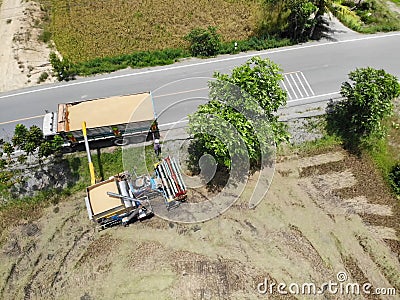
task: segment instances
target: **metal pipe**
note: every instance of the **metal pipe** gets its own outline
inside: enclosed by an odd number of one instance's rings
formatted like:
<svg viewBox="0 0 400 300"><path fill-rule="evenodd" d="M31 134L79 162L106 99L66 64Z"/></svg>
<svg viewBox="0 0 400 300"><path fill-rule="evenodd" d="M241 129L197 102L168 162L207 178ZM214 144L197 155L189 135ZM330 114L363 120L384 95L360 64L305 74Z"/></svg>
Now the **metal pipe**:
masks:
<svg viewBox="0 0 400 300"><path fill-rule="evenodd" d="M179 169L178 171L175 164L174 166L173 160L170 158L169 158L171 166L174 171L175 172L178 183L180 186L182 191L186 190L185 189L182 181L179 175Z"/></svg>
<svg viewBox="0 0 400 300"><path fill-rule="evenodd" d="M163 192L165 198L169 198L170 196L168 194L167 189L161 175L161 173L157 166L155 169L156 173L160 180L161 180L162 184L161 183Z"/></svg>
<svg viewBox="0 0 400 300"><path fill-rule="evenodd" d="M120 189L121 194L124 196L126 197L124 198L123 197L123 201L126 208L132 207L133 205L130 199L126 198L127 197L131 197L130 196L127 189L127 185L126 181L123 180L118 182L118 185Z"/></svg>
<svg viewBox="0 0 400 300"><path fill-rule="evenodd" d="M178 166L177 165L174 158L173 157L171 161L173 165L176 168L178 176L182 185L183 190L187 191L186 190L186 187L184 182L180 171Z"/></svg>
<svg viewBox="0 0 400 300"><path fill-rule="evenodd" d="M165 160L162 163L163 166L167 173L168 177L167 177L173 190L174 194L174 197L178 192L178 191L173 181L172 175L168 166L168 165Z"/></svg>
<svg viewBox="0 0 400 300"><path fill-rule="evenodd" d="M166 159L166 161L171 172L172 178L173 179L175 184L177 188L177 194L179 194L183 192L178 180L177 175L171 163L170 157L169 155Z"/></svg>
<svg viewBox="0 0 400 300"><path fill-rule="evenodd" d="M132 197L122 195L115 193L111 192L107 192L107 195L111 197L119 198L123 200L125 199L128 200L136 202L140 202L141 203L142 201L135 198L130 198Z"/></svg>
<svg viewBox="0 0 400 300"><path fill-rule="evenodd" d="M168 176L167 170L166 170L164 165L162 164L160 164L159 167L163 175L163 178L166 186L167 186L169 194L169 198L174 198L174 190L172 185Z"/></svg>
<svg viewBox="0 0 400 300"><path fill-rule="evenodd" d="M160 175L161 181L162 179L164 189L167 195L167 198L172 198L172 193L169 186L168 182L166 178L163 170L161 165L160 163L157 167L158 172Z"/></svg>

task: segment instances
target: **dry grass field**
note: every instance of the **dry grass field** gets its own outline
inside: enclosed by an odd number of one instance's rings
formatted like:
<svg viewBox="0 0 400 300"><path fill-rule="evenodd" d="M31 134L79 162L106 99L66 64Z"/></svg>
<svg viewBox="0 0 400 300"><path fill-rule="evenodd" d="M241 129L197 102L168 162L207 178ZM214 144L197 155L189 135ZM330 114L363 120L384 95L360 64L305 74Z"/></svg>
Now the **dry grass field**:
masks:
<svg viewBox="0 0 400 300"><path fill-rule="evenodd" d="M278 157L274 179L266 197L255 210L247 210L246 200L256 181L251 181L241 198L224 214L207 222L196 224L176 224L156 217L127 227L116 227L97 233L87 216L82 192L41 211L41 218L21 220L2 233L8 237L0 247L0 298L7 299L238 299L398 299L400 280L399 204L389 193L379 173L365 160L352 156L338 147L329 151L308 156L294 155ZM348 277L346 283L370 284L375 288L396 288L396 296L330 294L327 290L323 295L280 295L276 293L264 295L258 293L256 286L266 278L271 282L299 283L312 282L319 286L330 280L337 283L337 272L345 272Z"/></svg>
<svg viewBox="0 0 400 300"><path fill-rule="evenodd" d="M245 39L253 34L257 26L259 18L260 4L258 0L172 0L168 1L142 0L135 1L121 0L100 1L54 0L52 4L52 14L51 29L58 50L73 61L82 61L98 57L113 56L143 50L160 50L160 49L181 47L185 45L184 36L194 28L199 27L216 26L223 39L228 40Z"/></svg>

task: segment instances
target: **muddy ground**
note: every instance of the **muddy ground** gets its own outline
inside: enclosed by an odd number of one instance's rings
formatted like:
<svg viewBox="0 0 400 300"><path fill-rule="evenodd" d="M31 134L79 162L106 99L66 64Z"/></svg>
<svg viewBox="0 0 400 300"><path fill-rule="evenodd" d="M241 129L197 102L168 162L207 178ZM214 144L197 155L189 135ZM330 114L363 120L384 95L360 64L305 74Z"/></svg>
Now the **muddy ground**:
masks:
<svg viewBox="0 0 400 300"><path fill-rule="evenodd" d="M82 195L77 195L46 209L42 217L36 221L26 222L11 229L0 251L0 298L5 299L294 299L398 299L400 290L400 277L399 206L389 194L379 175L371 166L339 149L327 153L317 154L310 157L279 157L275 175L269 193L256 209L248 210L242 199L221 216L204 223L188 225L172 223L156 217L127 227L116 227L99 232L88 219ZM344 283L370 283L373 288L396 288L398 296L355 295L331 294L325 290L324 295L280 295L275 288L272 293L260 294L256 287L267 279L269 283L314 283L318 286L330 280L339 283L336 275L344 271L348 278Z"/></svg>

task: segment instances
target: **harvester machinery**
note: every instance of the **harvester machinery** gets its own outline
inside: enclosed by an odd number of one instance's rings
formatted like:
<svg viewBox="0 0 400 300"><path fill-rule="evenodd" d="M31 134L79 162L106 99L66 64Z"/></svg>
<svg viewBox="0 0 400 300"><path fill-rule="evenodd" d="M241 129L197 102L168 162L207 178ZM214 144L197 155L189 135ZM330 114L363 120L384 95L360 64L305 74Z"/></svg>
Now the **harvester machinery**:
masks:
<svg viewBox="0 0 400 300"><path fill-rule="evenodd" d="M168 210L179 206L181 202L186 200L187 196L186 186L185 185L179 168L176 163L175 159L168 156L161 161L155 165L155 172L157 177L161 180L162 184L162 189L165 200L166 205Z"/></svg>
<svg viewBox="0 0 400 300"><path fill-rule="evenodd" d="M159 199L163 196L167 209L175 208L179 206L181 202L186 200L187 194L186 188L179 168L176 163L175 159L168 156L155 165L155 177L145 176L133 177L128 171L111 177L107 180L94 184L87 188L87 195L85 200L89 218L99 224L101 229L121 224L127 226L129 223L151 217L153 214L153 209L150 202L154 199Z"/></svg>

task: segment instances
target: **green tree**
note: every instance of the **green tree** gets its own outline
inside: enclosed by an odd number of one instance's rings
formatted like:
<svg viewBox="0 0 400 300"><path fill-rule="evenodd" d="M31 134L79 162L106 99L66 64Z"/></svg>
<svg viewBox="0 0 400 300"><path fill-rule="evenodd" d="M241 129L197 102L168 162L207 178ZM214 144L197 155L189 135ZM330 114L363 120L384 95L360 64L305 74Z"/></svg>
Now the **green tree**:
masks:
<svg viewBox="0 0 400 300"><path fill-rule="evenodd" d="M349 76L350 82L347 81L342 84L341 93L344 99L336 103L332 104L328 107L329 114L327 116L327 128L329 133L337 134L342 137L347 146L354 148L358 148L362 143L367 141L372 137L381 138L386 135L387 129L383 121L393 113L393 99L400 95L400 85L396 77L387 73L383 70L377 70L370 67L366 67L350 72Z"/></svg>
<svg viewBox="0 0 400 300"><path fill-rule="evenodd" d="M184 37L185 40L189 41L190 45L190 49L193 56L200 56L204 57L215 56L219 51L221 46L220 37L217 31L216 27L209 26L207 29L201 28L196 28L192 30L189 34Z"/></svg>
<svg viewBox="0 0 400 300"><path fill-rule="evenodd" d="M25 151L29 154L31 154L39 147L43 140L43 133L41 129L37 126L33 125L28 129L22 124L17 124L14 131L14 135L12 139L13 146Z"/></svg>
<svg viewBox="0 0 400 300"><path fill-rule="evenodd" d="M40 158L47 157L53 154L54 152L52 144L50 141L46 141L42 143L41 142L38 153Z"/></svg>
<svg viewBox="0 0 400 300"><path fill-rule="evenodd" d="M33 154L37 148L37 145L33 142L29 141L28 143L27 141L24 147L24 151L29 155Z"/></svg>
<svg viewBox="0 0 400 300"><path fill-rule="evenodd" d="M53 71L59 81L64 81L62 80L68 81L75 78L73 77L76 75L76 71L74 65L66 58L60 59L55 52L51 52L49 56L49 59L51 64L53 68Z"/></svg>
<svg viewBox="0 0 400 300"><path fill-rule="evenodd" d="M21 124L17 124L14 130L14 134L12 138L12 143L14 147L17 147L22 150L24 149L25 144L27 140L28 134L29 132L25 125Z"/></svg>
<svg viewBox="0 0 400 300"><path fill-rule="evenodd" d="M269 123L273 131L275 140L277 144L289 140L289 135L287 131L287 126L283 123L278 121L278 117L276 114L279 108L286 105L287 93L281 88L280 83L283 79L281 68L269 59L262 59L256 56L250 59L243 65L233 69L231 75L215 72L214 77L218 80L210 83L212 88L210 93L211 99L218 99L219 95L224 95L224 89L228 88L228 92L233 91L229 84L221 86L221 83L229 83L239 88L244 92L239 96L242 98L247 98L247 101L242 105L250 105L249 97L255 100L258 105L263 109L263 114L265 114L265 118ZM234 96L232 101L238 102ZM256 111L257 107L252 109Z"/></svg>
<svg viewBox="0 0 400 300"><path fill-rule="evenodd" d="M194 136L196 143L195 150L196 156L206 152L213 155L221 166L231 167L232 156L243 157L248 153L251 166L257 166L260 162L262 149L266 149L273 143L280 143L288 140L289 136L285 125L277 120L276 111L286 103L286 92L280 87L279 82L283 79L280 68L274 63L267 59L262 59L255 56L243 65L234 69L231 75L216 72L213 77L217 80L209 82L209 93L210 101L206 104L199 106L198 111L189 117L189 132ZM239 139L243 141L245 147L241 146Z"/></svg>
<svg viewBox="0 0 400 300"><path fill-rule="evenodd" d="M38 126L34 125L32 125L29 130L27 138L27 141L35 144L36 148L40 146L40 145L44 140L44 136L42 131Z"/></svg>
<svg viewBox="0 0 400 300"><path fill-rule="evenodd" d="M293 42L305 41L310 38L320 38L322 33L326 31L328 25L323 18L324 13L328 11L332 1L324 0L264 0L262 7L262 20L259 26L259 34L276 35L290 38Z"/></svg>
<svg viewBox="0 0 400 300"><path fill-rule="evenodd" d="M316 23L315 15L318 9L312 2L305 0L289 0L287 3L287 7L290 12L287 20L288 26L288 36L294 41L305 41L311 36L312 30Z"/></svg>
<svg viewBox="0 0 400 300"><path fill-rule="evenodd" d="M51 145L53 153L57 154L61 153L62 146L64 142L63 138L59 135L55 135L52 140L51 143Z"/></svg>
<svg viewBox="0 0 400 300"><path fill-rule="evenodd" d="M34 125L32 125L29 130L27 138L27 141L31 142L35 144L36 148L40 146L40 145L44 140L43 132L42 131L38 126Z"/></svg>
<svg viewBox="0 0 400 300"><path fill-rule="evenodd" d="M51 155L56 154L56 155L61 154L61 151L63 143L64 142L61 136L57 135L56 135L49 141L42 141L39 147L38 153L40 158L47 157Z"/></svg>
<svg viewBox="0 0 400 300"><path fill-rule="evenodd" d="M3 144L3 148L4 154L5 152L7 156L9 161L11 161L11 155L14 151L15 150L13 146L10 142L6 142Z"/></svg>
<svg viewBox="0 0 400 300"><path fill-rule="evenodd" d="M34 153L44 140L43 132L37 125L33 125L28 129L22 124L17 124L14 131L14 135L12 138L13 147L17 147L21 150L25 151L29 155Z"/></svg>

